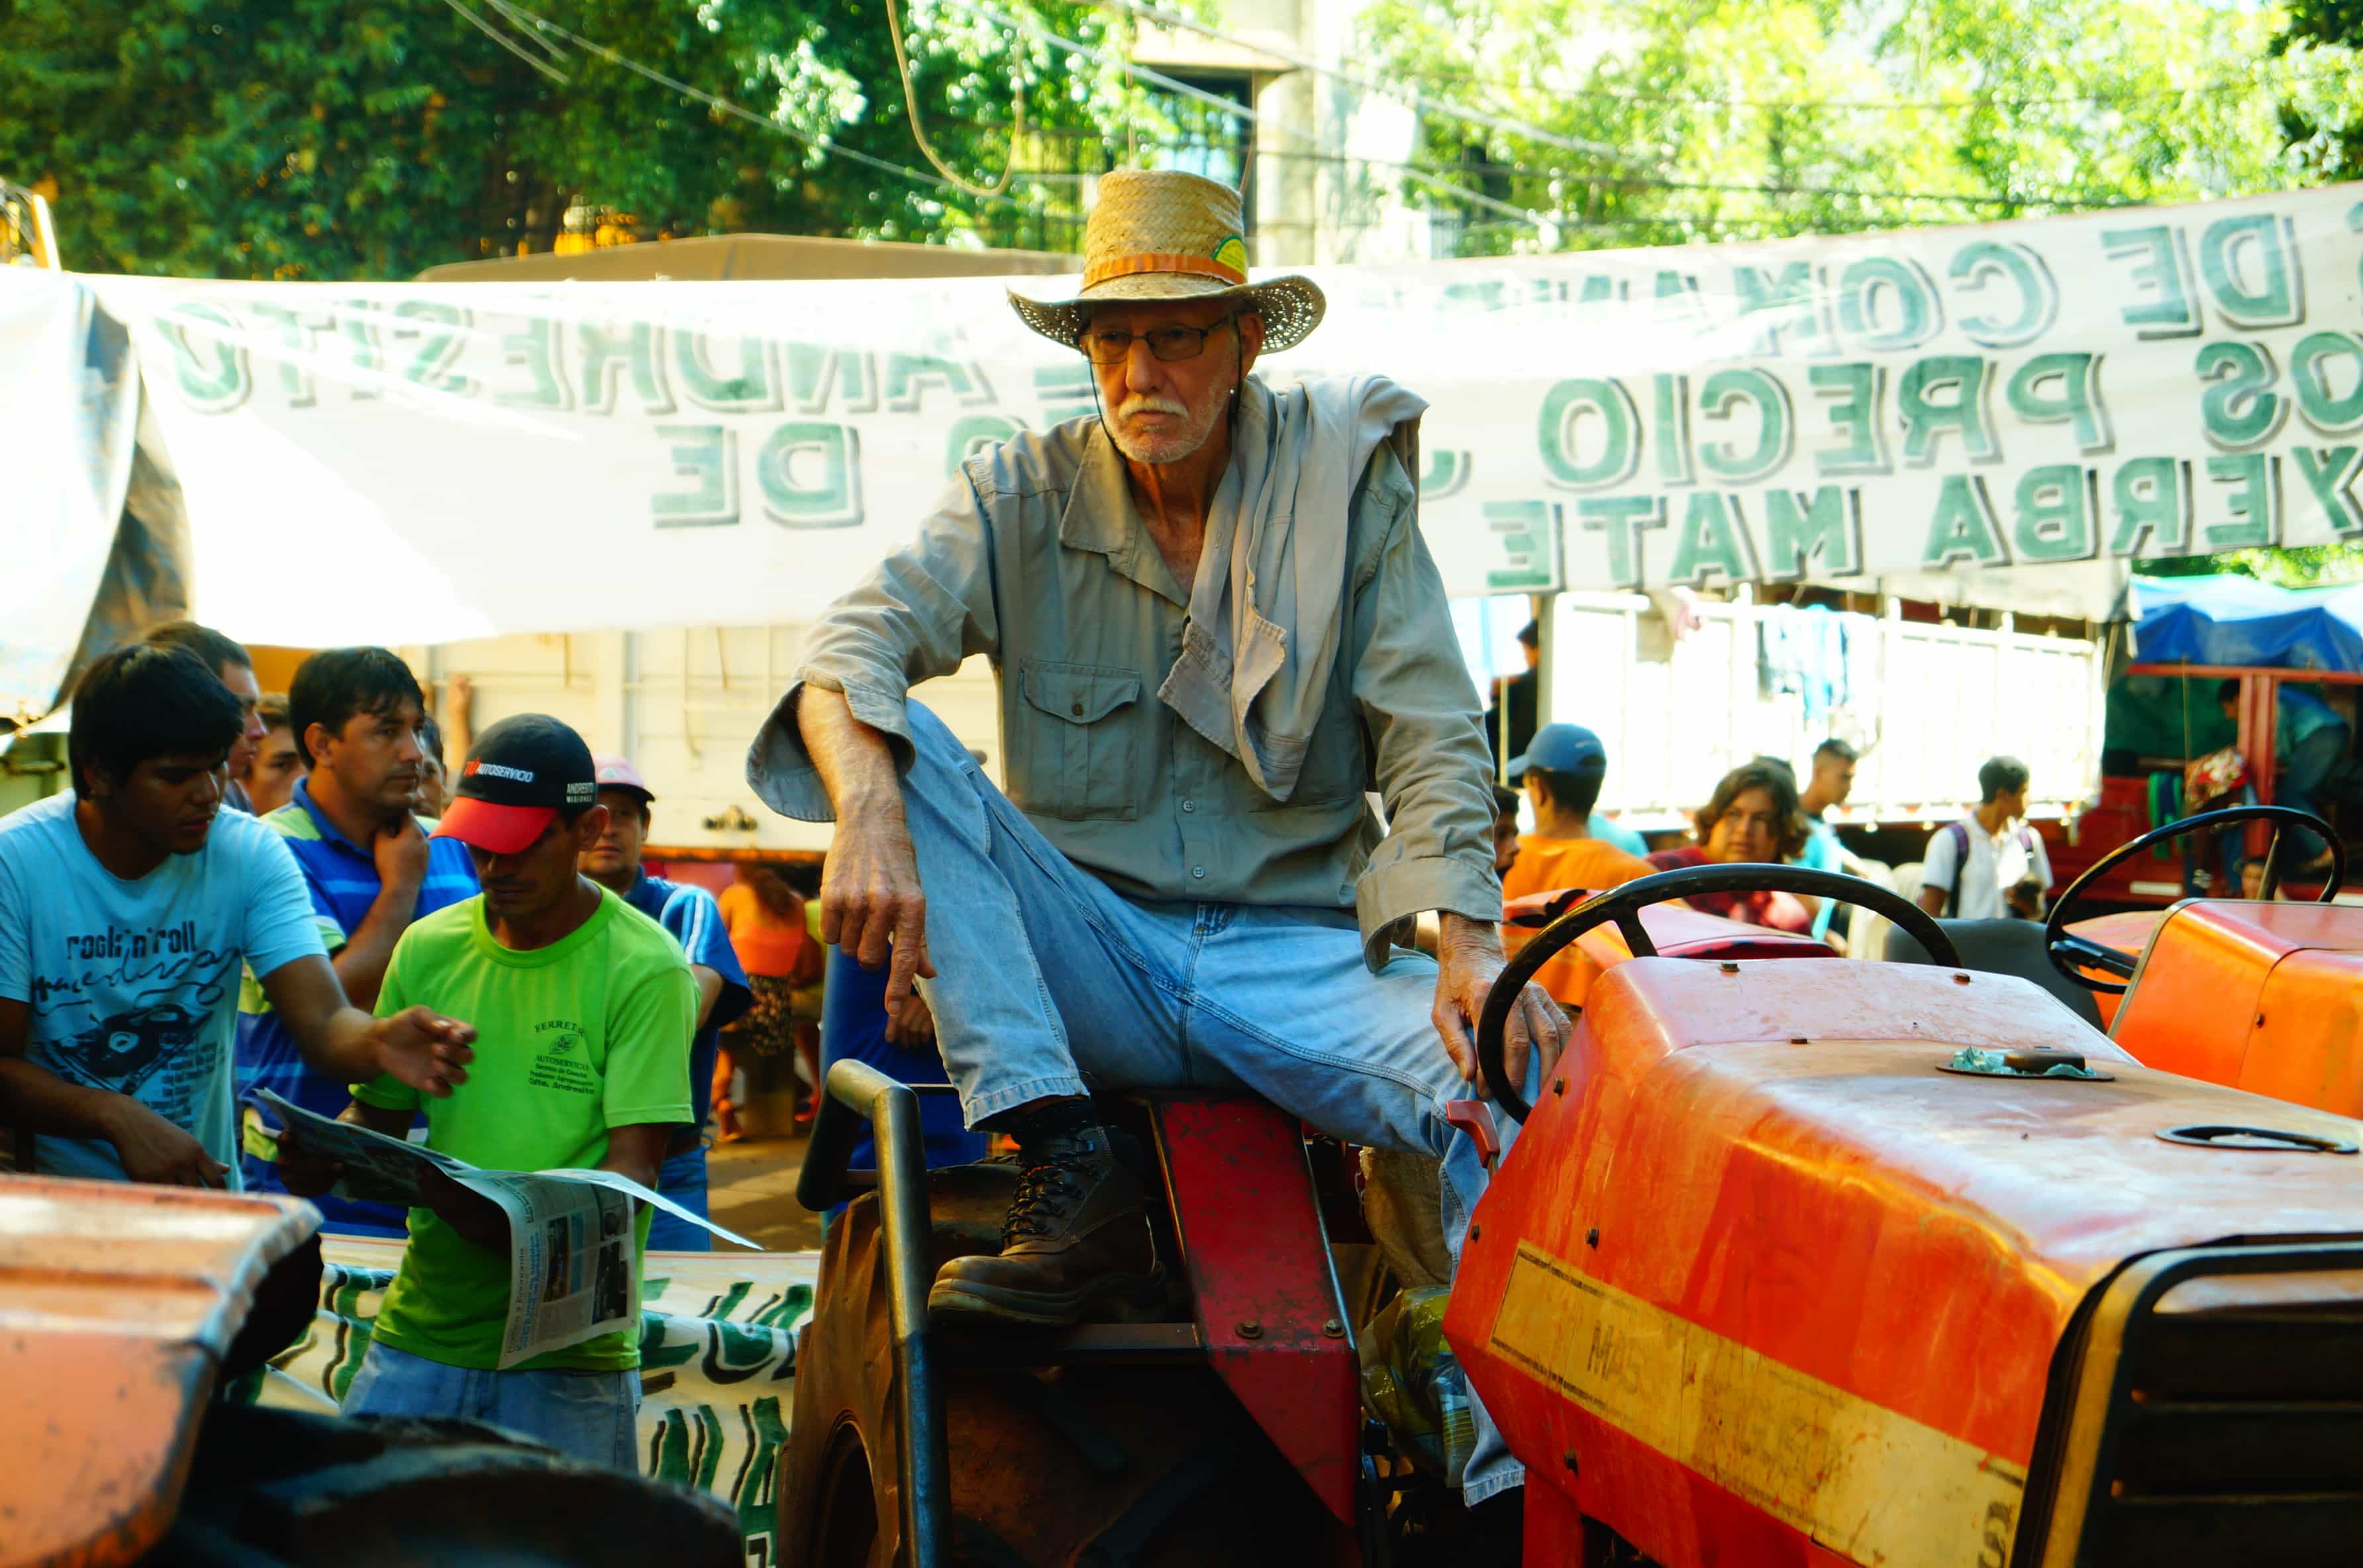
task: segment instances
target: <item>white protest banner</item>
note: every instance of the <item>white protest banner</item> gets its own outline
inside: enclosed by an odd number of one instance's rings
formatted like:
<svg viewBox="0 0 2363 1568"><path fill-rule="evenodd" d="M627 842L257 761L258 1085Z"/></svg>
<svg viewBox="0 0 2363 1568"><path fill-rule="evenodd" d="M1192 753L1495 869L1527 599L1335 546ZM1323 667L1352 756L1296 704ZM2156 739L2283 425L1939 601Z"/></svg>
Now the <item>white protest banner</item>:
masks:
<svg viewBox="0 0 2363 1568"><path fill-rule="evenodd" d="M1425 395L1423 526L1455 594L1799 579L1869 588L1883 577L1985 573L2363 536L2363 337L2357 337L2363 187L2345 186L2169 209L2124 209L2004 224L1685 248L1310 271L1330 296L1328 320L1304 346L1262 365L1266 377L1382 371ZM189 497L201 612L244 637L300 645L682 624L771 624L807 617L911 535L969 450L1093 410L1085 365L1015 319L998 279L772 283L327 285L86 279L130 329ZM1071 285L1026 278L1027 292L1055 298Z"/></svg>
<svg viewBox="0 0 2363 1568"><path fill-rule="evenodd" d="M819 1253L695 1253L651 1252L646 1256L638 1331L642 1400L638 1424L642 1474L713 1493L738 1512L749 1568L776 1563L775 1474L792 1416L796 1331L809 1318L820 1258ZM257 1386L234 1391L264 1404L326 1412L338 1409L366 1353L377 1312L403 1255L404 1241L325 1234L320 1300L310 1330L277 1357Z"/></svg>

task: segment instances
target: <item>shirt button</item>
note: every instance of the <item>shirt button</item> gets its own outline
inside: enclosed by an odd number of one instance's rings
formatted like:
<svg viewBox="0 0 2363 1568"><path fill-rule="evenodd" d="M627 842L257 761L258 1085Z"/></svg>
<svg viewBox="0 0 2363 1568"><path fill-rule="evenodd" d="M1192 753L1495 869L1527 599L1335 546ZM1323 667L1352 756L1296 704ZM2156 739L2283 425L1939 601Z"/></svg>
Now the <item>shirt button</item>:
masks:
<svg viewBox="0 0 2363 1568"><path fill-rule="evenodd" d="M1195 801L1186 799L1181 802L1181 808L1185 813L1195 812Z"/></svg>
<svg viewBox="0 0 2363 1568"><path fill-rule="evenodd" d="M1193 878L1202 879L1205 877L1205 872L1203 867L1193 867L1191 873Z"/></svg>
<svg viewBox="0 0 2363 1568"><path fill-rule="evenodd" d="M1080 717L1083 712L1083 704L1078 701L1071 704L1071 712L1075 716Z"/></svg>

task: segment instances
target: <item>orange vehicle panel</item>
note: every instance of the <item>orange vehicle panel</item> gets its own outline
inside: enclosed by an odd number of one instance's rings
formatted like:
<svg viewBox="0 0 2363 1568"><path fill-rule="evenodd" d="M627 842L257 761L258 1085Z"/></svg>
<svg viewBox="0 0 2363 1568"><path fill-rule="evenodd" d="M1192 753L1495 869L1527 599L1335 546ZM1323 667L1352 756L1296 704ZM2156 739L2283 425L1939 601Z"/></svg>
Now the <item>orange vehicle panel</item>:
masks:
<svg viewBox="0 0 2363 1568"><path fill-rule="evenodd" d="M2069 924L2067 932L2137 956L2144 953L2165 915L2164 911L2142 910L2093 917ZM2113 1033L2113 1021L2123 999L2122 993L2094 992L2093 999L2098 1007L2103 1031ZM2085 972L2099 979L2117 984L2119 977L2102 970L2087 968Z"/></svg>
<svg viewBox="0 0 2363 1568"><path fill-rule="evenodd" d="M1842 961L1717 964L1639 959L1602 976L1570 1051L1475 1212L1447 1322L1448 1335L1512 1447L1540 1478L1665 1564L1950 1563L2006 1560L2056 1346L2080 1300L2129 1256L2246 1233L2363 1232L2363 1184L2353 1158L2180 1146L2156 1135L2180 1123L2236 1122L2353 1140L2354 1122L2144 1067L2032 984L2009 977ZM1937 1071L1958 1046L2077 1050L2114 1081L1980 1078Z"/></svg>
<svg viewBox="0 0 2363 1568"><path fill-rule="evenodd" d="M13 1418L6 1477L0 1477L0 1568L105 1568L135 1560L152 1547L173 1518L216 1363L245 1319L264 1275L317 1230L317 1213L302 1202L156 1187L14 1176L0 1184L0 1380Z"/></svg>
<svg viewBox="0 0 2363 1568"><path fill-rule="evenodd" d="M2111 1031L2115 1041L2147 1065L2346 1115L2363 1114L2363 1050L2358 1050L2357 1009L2363 1004L2363 911L2338 905L2195 900L2169 911L2154 933Z"/></svg>

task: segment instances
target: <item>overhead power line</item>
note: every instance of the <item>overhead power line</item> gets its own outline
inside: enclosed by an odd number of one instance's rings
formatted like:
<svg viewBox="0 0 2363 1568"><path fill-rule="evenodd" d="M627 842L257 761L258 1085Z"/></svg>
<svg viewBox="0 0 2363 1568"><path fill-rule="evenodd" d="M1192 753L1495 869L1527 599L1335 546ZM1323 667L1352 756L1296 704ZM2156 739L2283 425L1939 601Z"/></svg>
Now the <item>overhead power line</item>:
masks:
<svg viewBox="0 0 2363 1568"><path fill-rule="evenodd" d="M1470 72L1451 72L1453 80L1502 90L1564 97L1595 98L1625 103L1809 112L1888 113L1960 112L1989 108L2002 110L2088 104L2102 106L2235 94L2261 93L2310 83L2352 80L2353 72L2330 71L2246 79L2224 78L2180 87L2060 94L2011 94L1970 92L1959 97L1854 100L1769 99L1529 82Z"/></svg>
<svg viewBox="0 0 2363 1568"><path fill-rule="evenodd" d="M1170 28L1180 28L1280 59L1304 69L1352 86L1373 96L1402 104L1421 112L1437 115L1627 166L1643 166L1647 162L1605 143L1566 136L1527 121L1489 114L1430 98L1417 89L1337 69L1274 43L1250 40L1141 0L1097 0L1100 5L1123 11Z"/></svg>
<svg viewBox="0 0 2363 1568"><path fill-rule="evenodd" d="M798 129L659 71L570 29L509 0L483 0L483 4L515 24L565 41L617 66L708 106L712 109L805 146L827 157L838 157L869 168L938 190L958 190L950 181ZM1055 216L1037 206L1004 196L986 194L973 199L1012 208L1037 217Z"/></svg>

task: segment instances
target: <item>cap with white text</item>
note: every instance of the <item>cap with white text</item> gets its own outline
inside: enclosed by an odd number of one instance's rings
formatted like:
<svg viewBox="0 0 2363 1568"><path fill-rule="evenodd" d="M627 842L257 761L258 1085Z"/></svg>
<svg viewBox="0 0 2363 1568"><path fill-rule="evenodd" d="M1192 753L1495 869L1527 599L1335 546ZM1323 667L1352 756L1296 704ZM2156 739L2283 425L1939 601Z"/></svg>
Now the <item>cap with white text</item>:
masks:
<svg viewBox="0 0 2363 1568"><path fill-rule="evenodd" d="M502 720L484 730L471 745L435 836L454 838L493 855L516 855L538 840L561 809L595 805L598 786L593 757L582 737L568 725L546 714L518 714Z"/></svg>

